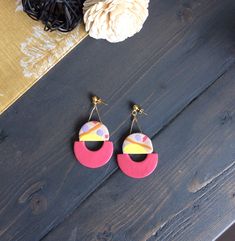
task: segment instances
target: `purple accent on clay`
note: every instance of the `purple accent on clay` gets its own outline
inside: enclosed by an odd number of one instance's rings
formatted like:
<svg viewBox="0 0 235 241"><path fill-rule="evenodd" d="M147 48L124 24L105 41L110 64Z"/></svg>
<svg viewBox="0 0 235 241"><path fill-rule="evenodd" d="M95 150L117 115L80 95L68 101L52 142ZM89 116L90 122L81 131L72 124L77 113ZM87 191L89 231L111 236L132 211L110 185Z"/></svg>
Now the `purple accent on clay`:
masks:
<svg viewBox="0 0 235 241"><path fill-rule="evenodd" d="M141 135L137 134L135 136L135 140L139 142L141 141Z"/></svg>
<svg viewBox="0 0 235 241"><path fill-rule="evenodd" d="M82 131L85 132L87 132L89 129L89 125L88 124L84 124L82 127Z"/></svg>
<svg viewBox="0 0 235 241"><path fill-rule="evenodd" d="M96 135L103 136L103 134L104 134L102 129L99 129L95 132L98 134Z"/></svg>

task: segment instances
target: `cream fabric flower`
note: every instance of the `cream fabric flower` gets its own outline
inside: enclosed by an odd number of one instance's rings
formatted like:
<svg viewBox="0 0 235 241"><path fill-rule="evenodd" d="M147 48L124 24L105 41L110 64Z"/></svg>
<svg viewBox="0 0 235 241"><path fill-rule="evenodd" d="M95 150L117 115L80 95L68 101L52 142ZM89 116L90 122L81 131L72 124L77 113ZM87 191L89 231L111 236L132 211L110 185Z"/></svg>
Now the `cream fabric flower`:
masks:
<svg viewBox="0 0 235 241"><path fill-rule="evenodd" d="M85 28L91 37L98 39L105 39L111 42L118 42L122 41L140 31L145 21L148 16L148 8L149 0L86 0L83 7Z"/></svg>

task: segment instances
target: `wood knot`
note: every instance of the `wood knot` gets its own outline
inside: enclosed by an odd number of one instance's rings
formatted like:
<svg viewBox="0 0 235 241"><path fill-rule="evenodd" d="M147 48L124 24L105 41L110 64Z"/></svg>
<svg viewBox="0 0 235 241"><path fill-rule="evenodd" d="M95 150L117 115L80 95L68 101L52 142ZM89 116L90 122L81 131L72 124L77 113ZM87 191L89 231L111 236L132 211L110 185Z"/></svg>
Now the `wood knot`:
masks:
<svg viewBox="0 0 235 241"><path fill-rule="evenodd" d="M37 182L33 184L27 189L24 192L19 198L18 201L21 205L22 204L26 202L31 199L32 196L37 193L41 191L44 187L46 183L44 181L40 181L38 182Z"/></svg>
<svg viewBox="0 0 235 241"><path fill-rule="evenodd" d="M30 201L30 207L32 211L33 214L37 215L45 211L46 209L47 211L47 201L46 197L43 196L38 194L34 194L36 195L33 195Z"/></svg>
<svg viewBox="0 0 235 241"><path fill-rule="evenodd" d="M184 4L181 8L177 13L177 15L182 22L191 22L193 18L193 13L192 9L190 5Z"/></svg>
<svg viewBox="0 0 235 241"><path fill-rule="evenodd" d="M102 232L99 232L97 235L97 240L100 241L111 241L113 239L113 235L111 231L111 227L109 226L108 225L107 229Z"/></svg>
<svg viewBox="0 0 235 241"><path fill-rule="evenodd" d="M233 116L232 118L232 113L230 111L227 111L223 112L223 113L220 118L220 121L221 125L225 125L227 123L232 122Z"/></svg>
<svg viewBox="0 0 235 241"><path fill-rule="evenodd" d="M8 136L6 132L4 130L0 130L0 144L4 142Z"/></svg>
<svg viewBox="0 0 235 241"><path fill-rule="evenodd" d="M199 210L200 206L199 204L194 204L193 207L194 212L195 211Z"/></svg>
<svg viewBox="0 0 235 241"><path fill-rule="evenodd" d="M167 89L167 85L165 83L161 83L160 82L159 87L161 90L166 90Z"/></svg>

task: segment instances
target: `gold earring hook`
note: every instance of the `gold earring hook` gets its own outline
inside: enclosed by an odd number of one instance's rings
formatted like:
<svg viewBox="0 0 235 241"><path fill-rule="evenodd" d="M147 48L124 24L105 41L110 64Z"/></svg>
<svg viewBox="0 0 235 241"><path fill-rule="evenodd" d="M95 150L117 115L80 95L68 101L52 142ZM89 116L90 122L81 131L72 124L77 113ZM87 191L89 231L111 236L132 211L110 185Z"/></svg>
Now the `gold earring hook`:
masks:
<svg viewBox="0 0 235 241"><path fill-rule="evenodd" d="M138 114L142 115L141 114L147 115L147 113L145 113L143 108L139 105L135 104L134 106L133 104L132 110L132 114L136 115Z"/></svg>
<svg viewBox="0 0 235 241"><path fill-rule="evenodd" d="M104 102L100 97L96 96L92 96L91 102L92 100L93 107L90 114L88 121L90 121L90 120L92 116L94 111L96 110L98 117L100 122L102 123L100 115L98 110L97 105L102 104L106 105L108 104Z"/></svg>
<svg viewBox="0 0 235 241"><path fill-rule="evenodd" d="M92 103L95 105L102 104L106 105L108 104L104 102L100 97L96 96L92 96Z"/></svg>
<svg viewBox="0 0 235 241"><path fill-rule="evenodd" d="M134 104L132 108L132 116L137 116L137 114L141 114L140 115L142 114L146 115L148 114L144 112L144 110L140 105Z"/></svg>
<svg viewBox="0 0 235 241"><path fill-rule="evenodd" d="M138 114L140 115L142 114L147 115L147 113L145 113L143 108L140 107L142 106L135 104L134 104L132 108L132 112L131 113L132 117L132 121L130 131L130 133L131 135L133 128L135 122L137 126L141 133L142 133L141 127L140 126L138 122L137 116Z"/></svg>

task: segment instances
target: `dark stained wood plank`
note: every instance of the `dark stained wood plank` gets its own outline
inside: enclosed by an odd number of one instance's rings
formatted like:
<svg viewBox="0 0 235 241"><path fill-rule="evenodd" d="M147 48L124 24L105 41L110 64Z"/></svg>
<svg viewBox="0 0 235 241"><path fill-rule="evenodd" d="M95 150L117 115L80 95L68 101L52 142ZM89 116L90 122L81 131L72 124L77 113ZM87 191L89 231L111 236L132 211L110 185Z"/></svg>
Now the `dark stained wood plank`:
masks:
<svg viewBox="0 0 235 241"><path fill-rule="evenodd" d="M235 220L235 124L234 120L235 112L235 67L233 70L226 74L190 105L166 128L154 137L153 141L160 154L160 163L157 171L147 178L139 180L129 178L119 171L110 177L101 188L94 193L68 218L56 229L51 232L42 241L66 240L73 241L126 241L185 240L213 240L227 227Z"/></svg>
<svg viewBox="0 0 235 241"><path fill-rule="evenodd" d="M112 173L116 170L115 157L106 167L95 170L86 169L76 163L72 151L73 136L77 133L79 127L87 118L89 106L88 93L93 92L107 100L109 106L100 110L104 121L110 129L118 151L120 142L129 125L129 101L135 101L144 105L151 118L142 121L142 126L150 136L154 135L194 99L228 69L234 62L234 14L235 4L233 0L219 1L187 1L183 3L171 0L151 1L150 16L142 32L135 37L122 43L113 45L103 41L96 41L88 38L79 45L71 54L67 56L44 78L4 114L0 118L1 137L0 152L0 240L28 241L40 239L59 223L76 208Z"/></svg>

